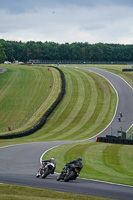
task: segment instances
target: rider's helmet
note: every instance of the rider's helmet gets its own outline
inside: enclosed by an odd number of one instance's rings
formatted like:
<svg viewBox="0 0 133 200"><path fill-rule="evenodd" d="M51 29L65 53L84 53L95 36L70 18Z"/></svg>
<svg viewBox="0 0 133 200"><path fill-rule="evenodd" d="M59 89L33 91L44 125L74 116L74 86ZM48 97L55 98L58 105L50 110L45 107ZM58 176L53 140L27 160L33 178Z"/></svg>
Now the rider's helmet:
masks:
<svg viewBox="0 0 133 200"><path fill-rule="evenodd" d="M82 161L82 158L80 157L77 158L78 161Z"/></svg>
<svg viewBox="0 0 133 200"><path fill-rule="evenodd" d="M55 160L54 157L51 157L50 160L52 162Z"/></svg>

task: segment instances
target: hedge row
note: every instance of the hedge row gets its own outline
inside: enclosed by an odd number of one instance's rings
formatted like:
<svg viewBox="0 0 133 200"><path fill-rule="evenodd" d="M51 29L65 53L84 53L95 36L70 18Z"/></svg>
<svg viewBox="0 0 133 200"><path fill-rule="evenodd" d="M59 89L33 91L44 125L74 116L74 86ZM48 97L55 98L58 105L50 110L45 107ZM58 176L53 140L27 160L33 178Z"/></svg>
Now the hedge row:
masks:
<svg viewBox="0 0 133 200"><path fill-rule="evenodd" d="M57 99L56 100L46 112L41 119L38 124L37 124L33 127L27 130L16 133L3 135L0 136L0 139L10 139L22 137L30 135L34 133L43 127L46 122L47 119L56 107L59 104L63 97L65 93L65 78L63 73L59 68L51 66L48 67L52 67L55 68L60 72L61 80L61 91Z"/></svg>
<svg viewBox="0 0 133 200"><path fill-rule="evenodd" d="M121 137L111 136L109 137L97 137L95 141L98 142L99 142L111 143L118 144L133 145L133 140L123 139Z"/></svg>
<svg viewBox="0 0 133 200"><path fill-rule="evenodd" d="M131 69L122 69L122 71L133 71L132 67Z"/></svg>

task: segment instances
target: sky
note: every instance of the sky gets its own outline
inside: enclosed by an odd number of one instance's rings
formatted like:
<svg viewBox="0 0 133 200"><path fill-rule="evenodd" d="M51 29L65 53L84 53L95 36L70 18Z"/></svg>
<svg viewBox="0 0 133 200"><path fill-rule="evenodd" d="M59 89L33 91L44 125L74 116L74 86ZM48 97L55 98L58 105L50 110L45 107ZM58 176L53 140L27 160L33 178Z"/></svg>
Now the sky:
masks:
<svg viewBox="0 0 133 200"><path fill-rule="evenodd" d="M8 40L13 41L20 41L24 42L31 41L36 41L61 43L86 42L93 44L101 42L102 43L129 44L133 44L133 0L0 0L0 39Z"/></svg>

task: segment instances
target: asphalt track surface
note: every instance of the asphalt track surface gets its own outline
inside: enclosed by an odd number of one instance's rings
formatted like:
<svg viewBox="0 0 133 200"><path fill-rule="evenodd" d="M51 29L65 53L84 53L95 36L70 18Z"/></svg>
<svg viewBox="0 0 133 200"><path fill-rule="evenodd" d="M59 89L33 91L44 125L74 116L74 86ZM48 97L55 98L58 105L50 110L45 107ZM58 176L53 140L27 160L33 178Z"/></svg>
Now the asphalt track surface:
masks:
<svg viewBox="0 0 133 200"><path fill-rule="evenodd" d="M108 198L112 199L125 200L133 200L133 187L127 186L96 181L78 178L76 181L65 182L61 181L57 182L56 180L57 174L51 175L44 179L39 178L38 180L35 176L40 165L40 158L43 153L49 149L57 146L63 144L75 142L76 141L57 141L53 142L34 143L17 145L13 146L9 146L0 148L0 183L4 183L11 184L27 186L38 188L49 189L57 191L67 192L71 193L88 195ZM133 90L124 80L117 76L111 73L96 69L92 68L86 68L86 70L90 70L103 76L110 81L116 90L118 94L118 104L115 115L112 121L109 125L104 131L99 134L103 136L110 133L111 128L118 130L122 127L123 130L127 130L132 125L133 121L133 108L132 104L133 100ZM118 118L119 112L123 112L123 117L121 122L118 122ZM95 139L93 138L87 140L92 141Z"/></svg>

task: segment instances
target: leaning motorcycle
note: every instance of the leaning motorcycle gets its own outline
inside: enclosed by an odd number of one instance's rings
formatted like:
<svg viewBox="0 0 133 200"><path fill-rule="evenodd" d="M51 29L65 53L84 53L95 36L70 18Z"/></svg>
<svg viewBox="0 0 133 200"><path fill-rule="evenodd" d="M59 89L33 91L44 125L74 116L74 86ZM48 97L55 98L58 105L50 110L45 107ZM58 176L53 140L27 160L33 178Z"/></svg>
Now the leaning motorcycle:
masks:
<svg viewBox="0 0 133 200"><path fill-rule="evenodd" d="M57 181L61 180L65 180L63 181L68 182L70 180L77 180L75 179L79 176L80 172L80 169L78 167L72 166L70 167L67 165L66 164L62 171L57 178Z"/></svg>
<svg viewBox="0 0 133 200"><path fill-rule="evenodd" d="M49 174L51 174L53 170L55 167L53 163L46 163L46 164L41 166L39 170L39 174L38 172L36 176L38 179L41 175L42 178L46 178Z"/></svg>

